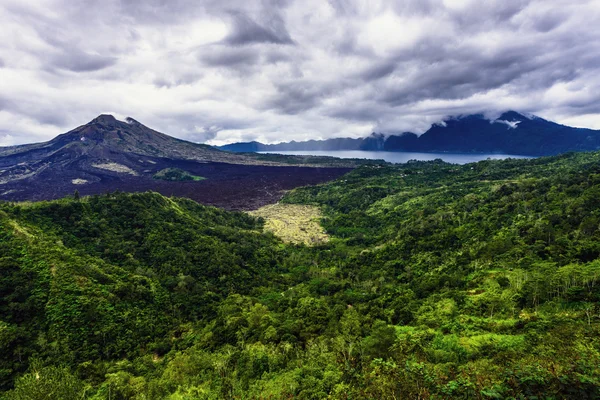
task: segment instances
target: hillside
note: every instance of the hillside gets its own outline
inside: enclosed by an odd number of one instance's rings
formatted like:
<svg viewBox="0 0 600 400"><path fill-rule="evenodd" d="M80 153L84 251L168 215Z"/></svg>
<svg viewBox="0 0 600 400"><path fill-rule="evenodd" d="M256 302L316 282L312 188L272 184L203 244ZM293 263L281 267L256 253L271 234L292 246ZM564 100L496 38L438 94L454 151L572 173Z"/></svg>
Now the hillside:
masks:
<svg viewBox="0 0 600 400"><path fill-rule="evenodd" d="M600 149L600 131L570 127L554 123L535 116L521 114L510 110L492 121L479 114L447 118L440 123L432 125L426 132L419 136L413 133L407 132L397 135L386 136L374 133L366 138L337 138L317 141L293 142L274 144L264 144L257 142L235 143L219 147L220 149L233 152L324 150L330 151L348 150L430 152L479 153L494 153L537 156L552 155L572 151L588 151Z"/></svg>
<svg viewBox="0 0 600 400"><path fill-rule="evenodd" d="M1 384L7 399L43 398L49 392L62 399L296 398L300 399L425 398L443 399L534 398L594 399L600 397L600 260L600 152L521 160L487 161L461 166L437 162L414 162L398 166L363 166L333 182L292 190L283 202L320 207L329 241L316 246L289 244L264 231L261 219L202 206L190 200L166 198L156 193L116 194L25 204L0 203L0 262L2 266L0 321Z"/></svg>

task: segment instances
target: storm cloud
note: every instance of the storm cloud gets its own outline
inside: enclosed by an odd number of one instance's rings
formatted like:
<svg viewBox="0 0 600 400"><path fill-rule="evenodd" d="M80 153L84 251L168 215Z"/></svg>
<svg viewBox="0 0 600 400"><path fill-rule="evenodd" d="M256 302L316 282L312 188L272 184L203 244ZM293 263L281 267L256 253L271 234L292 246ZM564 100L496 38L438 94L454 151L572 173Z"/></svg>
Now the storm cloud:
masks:
<svg viewBox="0 0 600 400"><path fill-rule="evenodd" d="M401 1L243 0L80 0L0 1L0 146L46 140L84 123L105 112L120 118L131 117L153 128L183 139L220 144L243 140L280 141L365 136L374 131L388 133L411 131L419 133L447 116L482 112L492 114L510 109L530 113L565 124L600 129L600 27L600 3L595 0L568 1L564 0L405 0Z"/></svg>

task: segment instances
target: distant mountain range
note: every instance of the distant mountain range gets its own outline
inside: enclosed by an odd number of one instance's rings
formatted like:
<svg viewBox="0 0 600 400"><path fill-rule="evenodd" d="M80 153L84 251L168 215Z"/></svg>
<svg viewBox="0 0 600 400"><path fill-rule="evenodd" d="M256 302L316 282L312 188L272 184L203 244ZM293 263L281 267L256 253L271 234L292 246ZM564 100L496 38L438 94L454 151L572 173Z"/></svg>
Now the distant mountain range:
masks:
<svg viewBox="0 0 600 400"><path fill-rule="evenodd" d="M493 121L480 114L448 118L432 127L420 136L410 132L387 136L376 133L364 138L340 138L271 144L264 144L257 142L234 143L218 147L219 149L234 152L282 151L349 150L428 152L477 153L495 153L536 156L549 155L572 151L588 151L600 149L600 131L566 126L562 125L531 115L527 115L509 110Z"/></svg>

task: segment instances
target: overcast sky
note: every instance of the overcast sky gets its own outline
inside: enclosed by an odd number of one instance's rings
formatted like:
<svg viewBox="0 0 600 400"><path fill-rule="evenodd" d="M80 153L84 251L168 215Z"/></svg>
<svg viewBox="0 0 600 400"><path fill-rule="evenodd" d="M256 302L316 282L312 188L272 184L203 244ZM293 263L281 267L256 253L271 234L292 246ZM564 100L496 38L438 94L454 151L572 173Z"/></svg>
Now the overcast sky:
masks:
<svg viewBox="0 0 600 400"><path fill-rule="evenodd" d="M215 144L252 140L271 142L316 138L365 136L374 131L388 133L408 131L422 132L445 116L512 109L527 112L565 124L600 129L600 0L409 0L403 1L293 0L0 0L0 146L47 140L86 122L105 112L120 118L131 116L143 124L176 137Z"/></svg>

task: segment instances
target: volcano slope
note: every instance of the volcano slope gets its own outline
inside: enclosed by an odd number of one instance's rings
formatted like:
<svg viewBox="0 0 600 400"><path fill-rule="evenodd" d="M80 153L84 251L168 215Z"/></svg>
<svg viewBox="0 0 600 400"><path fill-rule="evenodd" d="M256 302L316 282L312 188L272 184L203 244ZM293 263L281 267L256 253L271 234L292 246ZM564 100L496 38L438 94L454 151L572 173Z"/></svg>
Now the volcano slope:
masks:
<svg viewBox="0 0 600 400"><path fill-rule="evenodd" d="M153 130L130 118L122 122L109 115L101 115L90 122L55 138L49 142L0 148L0 200L16 201L56 199L75 192L85 195L98 194L117 190L131 192L152 190L168 196L172 195L190 198L199 202L229 209L252 209L278 200L284 191L300 186L320 183L339 177L357 165L356 161L339 160L328 157L287 157L229 153L206 145L183 141ZM175 168L206 179L199 181L168 181L152 179L156 174L167 168Z"/></svg>

